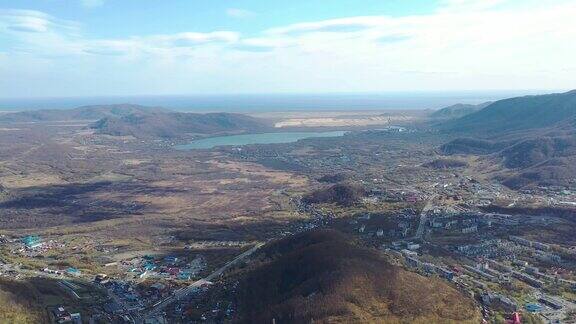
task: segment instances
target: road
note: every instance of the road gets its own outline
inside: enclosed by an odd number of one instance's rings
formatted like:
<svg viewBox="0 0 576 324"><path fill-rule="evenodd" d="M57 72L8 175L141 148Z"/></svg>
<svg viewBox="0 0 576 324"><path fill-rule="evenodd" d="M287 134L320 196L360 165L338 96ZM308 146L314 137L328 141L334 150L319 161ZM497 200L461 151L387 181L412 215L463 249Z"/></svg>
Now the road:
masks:
<svg viewBox="0 0 576 324"><path fill-rule="evenodd" d="M438 195L432 195L428 200L422 211L421 210L420 218L416 233L414 237L414 239L422 239L426 226L427 218L428 211L434 207L433 203L437 196Z"/></svg>
<svg viewBox="0 0 576 324"><path fill-rule="evenodd" d="M155 304L148 310L144 310L145 314L144 318L157 314L174 302L185 297L194 292L202 286L210 282L232 267L251 255L266 243L258 243L257 245L239 255L206 277L194 282L187 287L177 290L170 296Z"/></svg>

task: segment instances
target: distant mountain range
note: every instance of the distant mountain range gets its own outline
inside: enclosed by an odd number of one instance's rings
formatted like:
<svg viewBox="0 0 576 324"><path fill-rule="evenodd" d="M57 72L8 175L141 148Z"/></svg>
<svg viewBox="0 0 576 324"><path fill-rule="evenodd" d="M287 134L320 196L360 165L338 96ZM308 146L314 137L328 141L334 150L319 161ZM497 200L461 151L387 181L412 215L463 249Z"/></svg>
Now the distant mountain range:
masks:
<svg viewBox="0 0 576 324"><path fill-rule="evenodd" d="M61 121L86 120L93 121L109 117L121 117L133 114L144 113L167 112L168 110L157 107L150 107L128 104L116 104L114 105L104 105L84 106L72 109L54 109L14 112L0 115L0 122L18 123L25 122L38 122Z"/></svg>
<svg viewBox="0 0 576 324"><path fill-rule="evenodd" d="M430 114L430 117L436 119L453 119L460 118L478 111L493 103L491 102L486 102L481 104L476 105L468 104L457 104L440 109Z"/></svg>
<svg viewBox="0 0 576 324"><path fill-rule="evenodd" d="M174 112L160 107L150 107L128 104L85 106L72 109L58 110L43 110L8 113L0 116L0 122L7 123L30 123L64 121L91 121L90 127L97 133L118 136L132 136L138 138L182 138L194 135L204 135L224 133L234 133L262 131L270 128L271 124L264 120L251 117L246 115L230 113L209 113L203 114Z"/></svg>
<svg viewBox="0 0 576 324"><path fill-rule="evenodd" d="M505 184L513 188L538 185L543 186L567 186L576 183L576 90L564 93L513 98L497 101L478 111L462 117L437 124L438 130L463 135L442 146L441 151L446 155L463 154L482 155L501 164L505 171L497 176Z"/></svg>
<svg viewBox="0 0 576 324"><path fill-rule="evenodd" d="M270 125L263 120L240 114L224 113L210 113L204 114L169 112L156 112L142 112L130 114L123 116L116 116L103 118L92 124L91 126L97 133L118 136L133 136L137 138L179 138L194 135L200 135L224 133L234 133L263 131L271 127Z"/></svg>
<svg viewBox="0 0 576 324"><path fill-rule="evenodd" d="M576 118L576 90L564 93L533 96L528 96L506 99L494 102L476 112L464 116L444 123L440 127L445 130L469 132L484 132L492 134L503 134L521 130L538 129L559 126L564 126L567 122L573 125Z"/></svg>

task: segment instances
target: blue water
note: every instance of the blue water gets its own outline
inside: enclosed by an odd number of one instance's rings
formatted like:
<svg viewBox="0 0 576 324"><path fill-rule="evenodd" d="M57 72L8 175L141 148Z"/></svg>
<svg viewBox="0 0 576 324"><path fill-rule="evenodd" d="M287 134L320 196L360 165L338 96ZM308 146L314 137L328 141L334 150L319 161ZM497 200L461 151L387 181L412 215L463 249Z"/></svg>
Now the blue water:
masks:
<svg viewBox="0 0 576 324"><path fill-rule="evenodd" d="M347 132L343 131L332 131L330 132L294 132L272 133L248 134L212 137L193 141L187 144L179 145L175 148L183 150L204 149L209 149L220 146L239 146L251 144L266 144L289 143L295 142L302 139L324 137L337 137L342 136Z"/></svg>
<svg viewBox="0 0 576 324"><path fill-rule="evenodd" d="M159 106L174 110L190 112L206 112L210 111L231 112L305 111L310 110L316 111L339 110L351 111L356 110L419 109L435 109L459 103L465 103L474 104L538 92L534 91L469 91L467 92L401 92L379 93L349 94L342 93L332 94L238 95L156 96L77 97L47 98L0 98L0 111L9 111L47 109L67 109L87 105L98 105L128 103L150 106Z"/></svg>

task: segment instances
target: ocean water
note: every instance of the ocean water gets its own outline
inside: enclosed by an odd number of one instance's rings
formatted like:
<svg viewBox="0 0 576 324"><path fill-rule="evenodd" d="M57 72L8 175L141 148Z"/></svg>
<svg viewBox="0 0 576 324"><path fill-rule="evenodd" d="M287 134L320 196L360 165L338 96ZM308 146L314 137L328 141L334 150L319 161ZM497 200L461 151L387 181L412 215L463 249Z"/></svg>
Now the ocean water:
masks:
<svg viewBox="0 0 576 324"><path fill-rule="evenodd" d="M187 144L180 145L176 146L176 149L184 150L205 149L209 149L220 146L239 146L251 144L266 144L289 143L295 142L302 139L324 137L337 137L342 136L347 132L343 131L332 131L328 132L287 132L271 133L249 134L236 135L212 137L193 141Z"/></svg>
<svg viewBox="0 0 576 324"><path fill-rule="evenodd" d="M22 99L0 98L0 111L13 111L47 109L68 109L86 105L94 105L128 103L152 106L159 106L179 111L194 112L207 112L212 111L231 112L309 111L370 110L411 109L436 109L459 103L467 103L474 104L528 94L533 94L539 92L515 91L472 91L470 92L401 92L370 94L304 94L282 95L221 95L175 96L131 96L97 97L43 98Z"/></svg>

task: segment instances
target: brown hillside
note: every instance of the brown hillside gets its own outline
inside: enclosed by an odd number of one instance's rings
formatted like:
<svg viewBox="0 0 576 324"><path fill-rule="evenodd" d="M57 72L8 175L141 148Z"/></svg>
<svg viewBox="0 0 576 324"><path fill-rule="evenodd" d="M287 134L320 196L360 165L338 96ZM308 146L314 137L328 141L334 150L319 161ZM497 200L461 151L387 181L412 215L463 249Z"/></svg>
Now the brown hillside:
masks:
<svg viewBox="0 0 576 324"><path fill-rule="evenodd" d="M343 183L339 183L323 189L316 190L306 195L303 200L308 203L334 203L343 206L350 206L359 202L361 198L365 196L365 191L363 188L353 184Z"/></svg>
<svg viewBox="0 0 576 324"><path fill-rule="evenodd" d="M278 242L265 250L267 261L264 265L250 272L242 282L238 290L241 295L239 299L240 323L271 323L273 318L278 323L371 323L478 323L480 318L473 301L465 297L455 289L438 279L424 277L389 264L378 252L360 247L350 242L349 238L337 232L324 230L304 233Z"/></svg>

